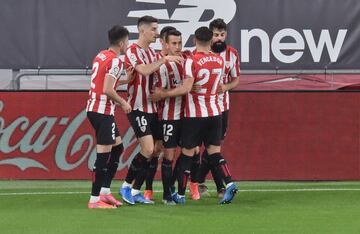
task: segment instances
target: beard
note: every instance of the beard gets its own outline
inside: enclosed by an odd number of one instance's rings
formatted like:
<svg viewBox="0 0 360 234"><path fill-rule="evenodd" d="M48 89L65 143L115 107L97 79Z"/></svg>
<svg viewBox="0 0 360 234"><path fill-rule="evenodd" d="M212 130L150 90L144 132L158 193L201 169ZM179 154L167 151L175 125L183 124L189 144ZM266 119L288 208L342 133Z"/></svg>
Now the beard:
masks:
<svg viewBox="0 0 360 234"><path fill-rule="evenodd" d="M224 51L225 49L226 51L226 42L219 41L214 43L211 46L212 51L216 53L220 53Z"/></svg>

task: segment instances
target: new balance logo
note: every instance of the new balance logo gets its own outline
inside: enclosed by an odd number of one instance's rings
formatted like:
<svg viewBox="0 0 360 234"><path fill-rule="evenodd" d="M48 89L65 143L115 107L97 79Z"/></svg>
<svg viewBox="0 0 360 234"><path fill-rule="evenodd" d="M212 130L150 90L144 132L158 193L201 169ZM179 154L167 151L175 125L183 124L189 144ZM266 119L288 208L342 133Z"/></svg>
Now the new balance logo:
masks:
<svg viewBox="0 0 360 234"><path fill-rule="evenodd" d="M261 48L261 62L266 63L270 62L270 52L272 52L273 56L279 61L283 63L295 63L302 57L307 46L310 52L314 62L319 63L325 50L327 51L331 62L336 62L338 58L346 37L348 29L340 29L338 30L335 38L331 38L329 29L322 29L317 41L312 30L306 29L302 30L303 36L302 36L301 32L291 28L282 29L276 33L272 39L269 36L267 32L258 28L248 30L241 30L241 62L250 62L250 42L256 38L260 40ZM287 37L290 38L294 41L289 43L282 40Z"/></svg>
<svg viewBox="0 0 360 234"><path fill-rule="evenodd" d="M169 1L161 0L136 0L136 2L148 3L157 4L159 8L148 10L130 10L127 17L141 17L145 15L149 15L157 18L168 23L159 23L159 30L165 26L169 26L170 25L177 28L182 34L184 49L193 49L191 39L190 39L196 29L202 26L208 26L211 21L216 18L223 18L226 23L229 23L235 15L236 11L236 4L234 0L180 0L178 4L174 6L174 4L170 5ZM127 29L132 33L137 33L138 31L136 25L126 25ZM158 40L156 43L152 44L152 47L157 50L162 49ZM137 40L130 40L129 43L133 43Z"/></svg>

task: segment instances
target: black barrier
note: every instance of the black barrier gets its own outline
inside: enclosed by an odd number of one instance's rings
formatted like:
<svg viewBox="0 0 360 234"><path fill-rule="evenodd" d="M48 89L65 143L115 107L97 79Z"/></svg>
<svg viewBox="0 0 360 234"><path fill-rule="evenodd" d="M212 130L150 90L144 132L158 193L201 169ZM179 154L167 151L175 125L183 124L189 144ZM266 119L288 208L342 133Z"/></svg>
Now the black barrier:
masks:
<svg viewBox="0 0 360 234"><path fill-rule="evenodd" d="M360 20L360 5L358 0L223 0L78 0L74 1L66 0L2 0L0 6L0 68L7 69L40 68L63 69L82 69L91 67L91 60L97 51L107 46L106 32L114 24L126 25L131 32L131 39L136 38L136 22L138 17L147 14L159 18L160 30L163 26L170 25L175 26L182 32L185 47L191 48L192 44L193 32L200 26L208 25L213 18L223 18L228 24L228 43L234 46L240 53L242 70L254 69L259 70L268 69L272 70L285 69L359 69L360 54L357 44L360 40L360 31L356 25ZM154 48L159 48L159 44L155 44Z"/></svg>

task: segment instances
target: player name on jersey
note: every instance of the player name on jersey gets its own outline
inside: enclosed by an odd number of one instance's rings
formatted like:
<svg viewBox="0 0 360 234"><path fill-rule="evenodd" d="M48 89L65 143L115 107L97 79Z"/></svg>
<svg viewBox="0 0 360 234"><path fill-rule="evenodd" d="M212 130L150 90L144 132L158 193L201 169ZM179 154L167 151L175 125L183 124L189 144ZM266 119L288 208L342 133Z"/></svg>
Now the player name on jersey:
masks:
<svg viewBox="0 0 360 234"><path fill-rule="evenodd" d="M200 91L192 91L186 96L185 109L185 117L207 117L216 116L221 114L221 109L219 105L218 96L219 83L223 75L224 69L224 61L222 57L218 55L214 54L207 54L200 52L196 52L193 57L186 60L185 67L185 71L186 77L194 77L194 84L200 86Z"/></svg>
<svg viewBox="0 0 360 234"><path fill-rule="evenodd" d="M201 58L198 62L197 60L197 62L199 66L201 66L208 62L216 62L221 65L223 64L223 59L219 58L221 57L215 56L208 56L206 57Z"/></svg>

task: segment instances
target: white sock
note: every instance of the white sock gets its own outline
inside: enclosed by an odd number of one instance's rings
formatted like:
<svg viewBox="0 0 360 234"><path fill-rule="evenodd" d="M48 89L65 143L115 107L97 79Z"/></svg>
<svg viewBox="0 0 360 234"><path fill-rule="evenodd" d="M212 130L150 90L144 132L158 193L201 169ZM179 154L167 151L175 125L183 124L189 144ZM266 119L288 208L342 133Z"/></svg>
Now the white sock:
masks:
<svg viewBox="0 0 360 234"><path fill-rule="evenodd" d="M226 185L226 189L235 183L231 182Z"/></svg>
<svg viewBox="0 0 360 234"><path fill-rule="evenodd" d="M91 203L95 203L99 201L100 200L99 196L91 196L89 202Z"/></svg>
<svg viewBox="0 0 360 234"><path fill-rule="evenodd" d="M103 195L107 195L111 194L110 188L102 187L101 188L100 194Z"/></svg>
<svg viewBox="0 0 360 234"><path fill-rule="evenodd" d="M179 195L178 193L178 197L181 198L185 197L185 195Z"/></svg>
<svg viewBox="0 0 360 234"><path fill-rule="evenodd" d="M131 195L134 196L140 193L140 190L132 189L131 190Z"/></svg>
<svg viewBox="0 0 360 234"><path fill-rule="evenodd" d="M125 181L124 181L122 185L122 188L127 187L131 187L132 185L128 183Z"/></svg>

